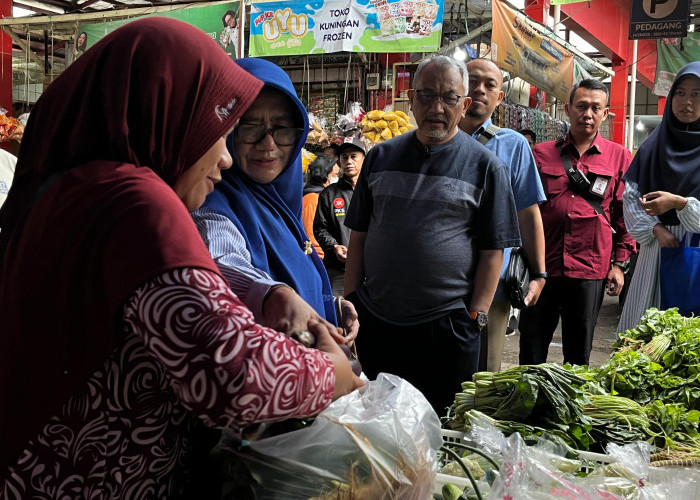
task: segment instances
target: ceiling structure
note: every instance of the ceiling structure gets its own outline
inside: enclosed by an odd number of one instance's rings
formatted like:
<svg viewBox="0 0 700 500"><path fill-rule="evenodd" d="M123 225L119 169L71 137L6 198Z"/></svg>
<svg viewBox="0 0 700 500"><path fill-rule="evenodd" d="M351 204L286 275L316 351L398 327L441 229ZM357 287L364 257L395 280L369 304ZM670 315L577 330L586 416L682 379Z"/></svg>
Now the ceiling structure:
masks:
<svg viewBox="0 0 700 500"><path fill-rule="evenodd" d="M13 6L36 12L32 16L0 21L3 30L13 38L13 74L17 81L40 82L52 74L59 74L66 65L66 55L72 47L78 24L90 22L91 17L97 23L107 16L111 19L149 13L159 10L189 6L206 0L192 0L187 2L169 0L14 0ZM468 37L471 43L490 42L491 0L445 0L443 24L443 47ZM583 42L587 47L586 56L599 65L610 68L612 62ZM690 19L691 24L700 23L700 0L691 0ZM561 35L575 47L580 39L566 30ZM584 67L592 74L603 77L603 73L584 61ZM510 0L522 6L524 0ZM251 0L245 0L248 5Z"/></svg>

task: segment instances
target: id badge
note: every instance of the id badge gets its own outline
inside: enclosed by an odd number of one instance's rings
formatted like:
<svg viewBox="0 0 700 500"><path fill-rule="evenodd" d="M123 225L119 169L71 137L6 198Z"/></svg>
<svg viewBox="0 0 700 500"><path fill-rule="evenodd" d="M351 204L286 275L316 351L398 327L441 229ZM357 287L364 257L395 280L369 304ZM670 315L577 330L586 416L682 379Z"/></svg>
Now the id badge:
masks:
<svg viewBox="0 0 700 500"><path fill-rule="evenodd" d="M591 185L590 190L591 193L596 195L600 197L604 197L607 188L610 181L610 177L601 176L597 176L595 180Z"/></svg>

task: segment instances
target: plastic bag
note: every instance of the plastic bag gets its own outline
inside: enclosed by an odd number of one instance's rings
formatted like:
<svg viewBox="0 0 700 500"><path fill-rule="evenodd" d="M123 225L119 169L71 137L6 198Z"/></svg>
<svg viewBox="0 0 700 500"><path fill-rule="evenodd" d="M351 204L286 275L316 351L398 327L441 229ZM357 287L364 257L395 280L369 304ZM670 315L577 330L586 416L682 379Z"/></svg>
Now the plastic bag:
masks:
<svg viewBox="0 0 700 500"><path fill-rule="evenodd" d="M583 483L571 474L564 473L552 468L552 456L544 460L546 453L545 449L528 448L519 433L514 433L508 438L507 445L503 453L503 463L497 477L492 486L490 498L509 498L513 500L541 500L556 498L562 498L582 500L622 500L622 497L604 490L593 485ZM562 458L559 464L566 464L566 460Z"/></svg>
<svg viewBox="0 0 700 500"><path fill-rule="evenodd" d="M308 113L309 125L309 133L306 140L306 144L318 145L324 147L330 145L330 138L325 128L325 118L321 117L318 117L312 113Z"/></svg>
<svg viewBox="0 0 700 500"><path fill-rule="evenodd" d="M350 105L350 110L347 114L339 115L335 124L336 132L339 137L350 137L352 136L359 137L361 130L360 122L361 122L365 115L365 111L361 107L360 103L355 102Z"/></svg>
<svg viewBox="0 0 700 500"><path fill-rule="evenodd" d="M386 498L408 500L424 500L431 497L437 469L437 451L442 444L439 418L423 395L409 383L395 375L381 374L376 379L360 389L338 399L322 412L308 428L254 442L238 451L234 450L246 464L255 482L253 488L257 499L310 500L361 500Z"/></svg>

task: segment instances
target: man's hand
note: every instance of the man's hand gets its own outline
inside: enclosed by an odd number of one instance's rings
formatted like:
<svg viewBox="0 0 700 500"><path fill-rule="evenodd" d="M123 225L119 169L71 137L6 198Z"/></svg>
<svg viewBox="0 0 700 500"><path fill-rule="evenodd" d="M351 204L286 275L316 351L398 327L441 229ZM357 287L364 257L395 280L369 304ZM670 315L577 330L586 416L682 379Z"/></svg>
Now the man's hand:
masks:
<svg viewBox="0 0 700 500"><path fill-rule="evenodd" d="M525 306L534 306L537 302L544 286L545 286L546 282L545 278L538 278L530 281L529 283L528 292L524 300Z"/></svg>
<svg viewBox="0 0 700 500"><path fill-rule="evenodd" d="M343 314L344 322L341 326L345 329L346 335L346 345L351 348L359 332L359 326L358 315L354 305L350 301L343 299L341 305Z"/></svg>
<svg viewBox="0 0 700 500"><path fill-rule="evenodd" d="M654 226L653 232L657 239L660 247L665 248L676 248L680 246L680 241L669 231L665 228L663 224L659 223Z"/></svg>
<svg viewBox="0 0 700 500"><path fill-rule="evenodd" d="M684 208L687 202L687 198L664 191L654 191L644 195L639 199L642 207L647 215L653 216L657 216L667 212L673 209L680 210Z"/></svg>
<svg viewBox="0 0 700 500"><path fill-rule="evenodd" d="M617 296L621 293L624 282L624 274L621 269L617 266L613 265L607 276L606 293L610 296Z"/></svg>
<svg viewBox="0 0 700 500"><path fill-rule="evenodd" d="M343 245L334 245L334 249L336 258L341 262L345 262L347 257L348 249Z"/></svg>
<svg viewBox="0 0 700 500"><path fill-rule="evenodd" d="M291 288L283 285L276 285L269 291L263 303L263 325L288 334L301 331L311 331L309 326L314 325L316 329L323 327L333 338L339 344L345 343L345 339L334 325L319 316L317 312L307 303Z"/></svg>

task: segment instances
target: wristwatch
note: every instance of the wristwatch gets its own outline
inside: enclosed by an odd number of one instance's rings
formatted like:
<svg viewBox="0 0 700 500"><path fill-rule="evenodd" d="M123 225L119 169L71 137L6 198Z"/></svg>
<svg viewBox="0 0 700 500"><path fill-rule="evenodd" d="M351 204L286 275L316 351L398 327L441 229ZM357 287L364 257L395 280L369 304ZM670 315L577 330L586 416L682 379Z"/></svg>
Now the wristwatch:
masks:
<svg viewBox="0 0 700 500"><path fill-rule="evenodd" d="M624 275L625 272L626 274L629 269L630 263L630 259L623 261L614 261L612 265L619 267L622 271Z"/></svg>
<svg viewBox="0 0 700 500"><path fill-rule="evenodd" d="M548 277L548 273L546 272L542 272L538 273L530 273L529 275L530 279L537 279L541 278L546 280Z"/></svg>
<svg viewBox="0 0 700 500"><path fill-rule="evenodd" d="M468 311L471 318L476 324L479 330L481 330L487 325L488 321L488 316L486 312L480 311Z"/></svg>

